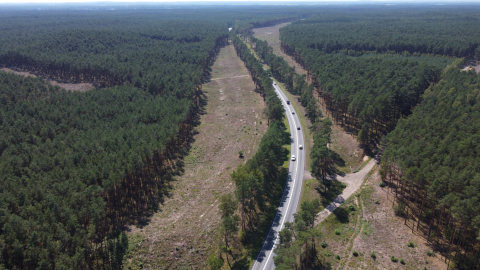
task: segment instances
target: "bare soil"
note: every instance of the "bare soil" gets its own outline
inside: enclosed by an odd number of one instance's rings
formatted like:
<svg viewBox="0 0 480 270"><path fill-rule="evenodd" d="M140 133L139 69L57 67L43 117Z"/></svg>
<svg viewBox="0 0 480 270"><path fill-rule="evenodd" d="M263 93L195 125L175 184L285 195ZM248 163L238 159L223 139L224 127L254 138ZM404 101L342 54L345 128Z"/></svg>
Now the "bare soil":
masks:
<svg viewBox="0 0 480 270"><path fill-rule="evenodd" d="M470 64L463 68L462 71L475 70L476 73L479 73L480 71L480 64L477 64L474 63Z"/></svg>
<svg viewBox="0 0 480 270"><path fill-rule="evenodd" d="M443 260L437 255L431 257L426 254L433 249L421 235L412 233L411 228L404 224L404 219L395 215L392 205L392 198L387 198L387 193L379 185L381 181L378 170L374 170L361 188L360 195L352 197L334 213L336 215L330 215L319 227L323 234L322 241L329 243L326 249L320 248L320 257L331 264L334 269L424 269L446 269L447 267ZM348 205L354 205L355 211L349 211ZM396 263L391 260L392 255L399 260ZM413 243L415 247L408 247L409 242ZM342 218L341 212L348 214ZM358 253L357 257L353 254L354 250ZM371 257L373 251L376 258ZM405 264L400 263L402 258ZM340 259L334 257L338 255Z"/></svg>
<svg viewBox="0 0 480 270"><path fill-rule="evenodd" d="M46 80L52 84L52 85L56 85L65 89L68 91L77 91L84 92L95 88L94 84L88 83L61 83L56 81L50 80ZM1 68L0 70L6 72L10 72L19 75L27 77L39 77L36 75L28 72L18 71L13 70L8 68Z"/></svg>
<svg viewBox="0 0 480 270"><path fill-rule="evenodd" d="M346 184L346 187L340 195L329 205L325 209L318 213L315 219L315 226L321 222L326 218L337 208L352 196L360 187L363 183L363 181L367 174L373 169L376 164L375 158L368 161L368 162L361 170L356 173L351 173L343 176L341 175L334 176L335 180Z"/></svg>
<svg viewBox="0 0 480 270"><path fill-rule="evenodd" d="M140 239L124 265L125 269L206 269L207 257L217 249L217 230L220 220L218 208L218 198L223 194L234 191L234 184L230 177L231 172L239 165L244 163L255 154L261 139L267 128L267 121L263 114L264 104L263 99L254 91L255 87L242 61L236 56L233 45L222 48L212 68L212 79L202 87L207 103L204 108L206 113L202 115L190 152L185 158L185 172L173 182L172 196L159 206L160 211L154 214L146 226L130 226L129 240ZM239 158L239 150L244 151L244 158Z"/></svg>
<svg viewBox="0 0 480 270"><path fill-rule="evenodd" d="M280 36L279 29L285 26L290 24L290 22L284 23L273 26L261 28L257 28L253 29L254 33L254 37L263 40L267 41L269 45L273 48L273 53L285 59L290 66L295 67L295 71L299 74L307 74L306 70L305 70L290 57L281 51L280 46L281 42L280 41Z"/></svg>
<svg viewBox="0 0 480 270"><path fill-rule="evenodd" d="M356 138L355 134L348 132L337 123L329 112L326 108L316 92L314 93L319 101L320 108L325 117L330 117L330 118L334 124L332 127L332 142L329 146L330 149L339 155L341 162L337 163L336 165L339 170L344 173L352 173L361 165L365 158L365 154L363 149L360 146Z"/></svg>

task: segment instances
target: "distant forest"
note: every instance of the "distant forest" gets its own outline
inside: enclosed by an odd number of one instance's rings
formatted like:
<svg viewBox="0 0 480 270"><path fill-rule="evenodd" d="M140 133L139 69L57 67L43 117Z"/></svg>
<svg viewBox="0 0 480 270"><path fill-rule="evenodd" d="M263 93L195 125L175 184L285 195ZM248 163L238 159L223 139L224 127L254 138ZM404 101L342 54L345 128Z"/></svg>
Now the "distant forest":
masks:
<svg viewBox="0 0 480 270"><path fill-rule="evenodd" d="M308 71L307 80L314 84L318 96L337 123L356 134L359 141L367 151L383 151L381 174L388 191L394 194L396 213L404 217L406 223L423 233L442 255L458 269L478 269L480 249L480 210L478 201L480 169L478 165L478 124L479 76L473 71L461 71L462 63L478 61L480 56L480 38L477 34L480 20L480 10L479 6L409 7L405 6L368 8L359 6L354 8L328 8L304 20L299 20L281 29L281 49L293 58Z"/></svg>

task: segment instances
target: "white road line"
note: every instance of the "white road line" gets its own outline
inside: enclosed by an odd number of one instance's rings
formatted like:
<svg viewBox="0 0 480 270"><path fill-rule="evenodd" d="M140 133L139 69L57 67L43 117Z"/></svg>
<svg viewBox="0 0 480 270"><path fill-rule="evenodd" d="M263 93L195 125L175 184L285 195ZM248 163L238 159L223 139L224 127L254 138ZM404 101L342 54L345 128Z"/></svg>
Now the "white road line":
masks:
<svg viewBox="0 0 480 270"><path fill-rule="evenodd" d="M285 219L291 202L291 198L293 197L294 191L296 187L295 185L296 181L296 177L298 172L298 160L295 165L295 172L293 180L293 184L290 195L288 201L287 207L283 209L285 209L285 213L280 224L279 230L280 232L283 228ZM278 237L275 237L274 244L267 259L266 258L265 265L263 269L264 270L265 270L272 255L274 249L278 241ZM286 101L280 93L281 90L279 90L274 86L283 102L287 105L288 110L291 116L291 110ZM297 130L297 127L296 122L294 117L292 115L293 124L295 129L293 130ZM265 241L263 247L262 245L262 249L260 252L264 250ZM298 157L298 148L295 153L296 153ZM254 268L257 262L258 261L256 261L253 267L251 268ZM273 227L272 227L269 232L270 235L270 233ZM294 142L294 146L295 144L297 142ZM287 119L288 121L288 116ZM298 206L298 201L297 204Z"/></svg>

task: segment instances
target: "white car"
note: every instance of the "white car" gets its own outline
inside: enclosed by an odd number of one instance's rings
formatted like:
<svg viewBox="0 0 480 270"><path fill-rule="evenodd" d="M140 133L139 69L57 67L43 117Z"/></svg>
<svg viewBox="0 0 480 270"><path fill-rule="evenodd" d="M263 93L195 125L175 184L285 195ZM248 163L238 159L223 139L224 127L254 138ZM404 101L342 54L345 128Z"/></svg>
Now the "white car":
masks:
<svg viewBox="0 0 480 270"><path fill-rule="evenodd" d="M292 114L295 114L294 110L293 112L292 110Z"/></svg>
<svg viewBox="0 0 480 270"><path fill-rule="evenodd" d="M299 145L299 149L303 149L303 146L301 145Z"/></svg>
<svg viewBox="0 0 480 270"><path fill-rule="evenodd" d="M292 155L291 160L293 161L297 160L296 159L295 155Z"/></svg>

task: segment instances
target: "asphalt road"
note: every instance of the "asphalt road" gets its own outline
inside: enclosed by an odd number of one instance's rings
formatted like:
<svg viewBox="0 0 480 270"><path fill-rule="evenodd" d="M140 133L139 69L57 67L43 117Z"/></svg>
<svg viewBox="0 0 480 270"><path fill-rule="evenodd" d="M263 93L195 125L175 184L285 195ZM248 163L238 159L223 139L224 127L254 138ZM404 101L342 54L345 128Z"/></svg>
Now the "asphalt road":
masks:
<svg viewBox="0 0 480 270"><path fill-rule="evenodd" d="M275 255L273 251L278 243L279 239L278 234L284 227L284 222L294 222L293 215L296 211L300 200L303 181L303 177L305 162L305 149L299 149L300 144L305 147L303 131L301 127L299 119L292 105L286 104L288 99L281 89L274 83L274 87L285 109L290 129L292 141L291 142L291 156L295 154L296 160L293 162L290 158L289 167L289 171L283 195L275 217L270 230L265 240L262 248L252 268L256 270L260 270L275 269L273 258ZM300 126L300 130L296 129Z"/></svg>

